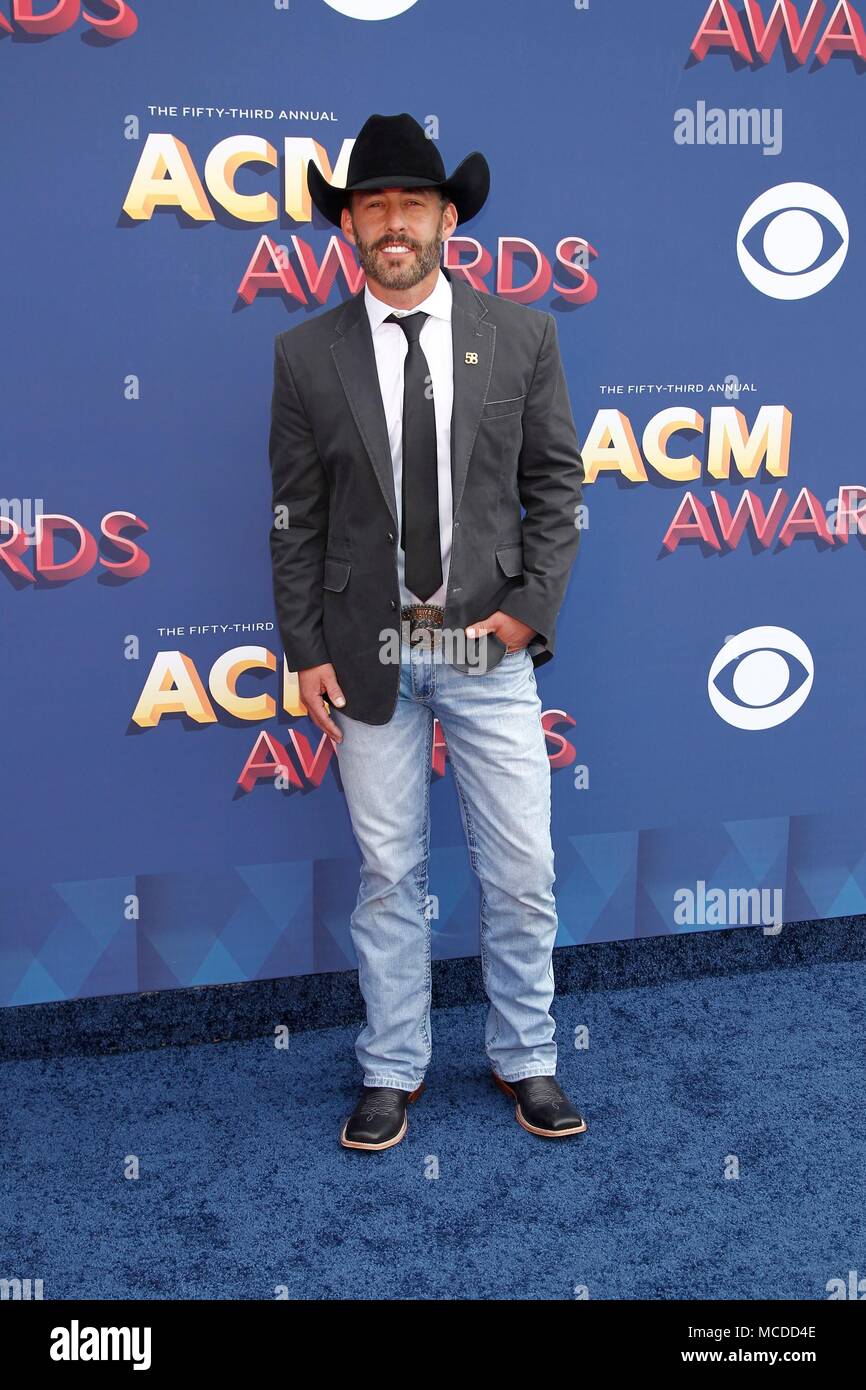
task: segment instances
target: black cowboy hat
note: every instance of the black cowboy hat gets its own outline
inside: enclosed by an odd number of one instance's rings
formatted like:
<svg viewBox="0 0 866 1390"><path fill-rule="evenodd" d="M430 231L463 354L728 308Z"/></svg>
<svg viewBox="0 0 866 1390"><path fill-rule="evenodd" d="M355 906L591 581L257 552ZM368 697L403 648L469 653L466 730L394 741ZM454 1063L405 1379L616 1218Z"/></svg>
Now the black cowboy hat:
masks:
<svg viewBox="0 0 866 1390"><path fill-rule="evenodd" d="M342 208L350 202L348 195L355 190L388 187L440 187L455 205L460 223L466 222L481 209L489 193L490 173L486 158L478 150L467 155L449 177L435 142L427 137L422 126L408 113L390 116L374 114L366 120L354 142L349 161L347 182L344 188L330 184L311 160L307 166L307 185L314 204L329 221L339 227Z"/></svg>

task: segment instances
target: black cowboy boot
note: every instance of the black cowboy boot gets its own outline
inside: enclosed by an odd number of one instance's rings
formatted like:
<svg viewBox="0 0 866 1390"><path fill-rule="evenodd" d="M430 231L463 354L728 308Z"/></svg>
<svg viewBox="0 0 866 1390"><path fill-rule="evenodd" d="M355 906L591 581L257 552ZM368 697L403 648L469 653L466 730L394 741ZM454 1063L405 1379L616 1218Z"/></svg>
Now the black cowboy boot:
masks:
<svg viewBox="0 0 866 1390"><path fill-rule="evenodd" d="M408 1125L406 1111L408 1103L415 1100L424 1088L423 1082L412 1093L398 1088L384 1087L363 1087L361 1096L352 1113L344 1125L340 1135L340 1142L344 1147L367 1150L381 1150L397 1144L405 1135Z"/></svg>
<svg viewBox="0 0 866 1390"><path fill-rule="evenodd" d="M587 1128L586 1122L560 1087L553 1076L534 1076L506 1083L494 1073L494 1080L503 1091L517 1101L515 1116L519 1123L529 1132L546 1137L563 1137L585 1132Z"/></svg>

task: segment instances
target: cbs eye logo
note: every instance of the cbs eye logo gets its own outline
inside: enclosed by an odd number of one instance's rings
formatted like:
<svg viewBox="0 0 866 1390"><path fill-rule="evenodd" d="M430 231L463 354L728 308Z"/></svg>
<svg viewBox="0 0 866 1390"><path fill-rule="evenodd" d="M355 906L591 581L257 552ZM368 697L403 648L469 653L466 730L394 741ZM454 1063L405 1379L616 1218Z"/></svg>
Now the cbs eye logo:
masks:
<svg viewBox="0 0 866 1390"><path fill-rule="evenodd" d="M737 255L742 272L753 286L767 296L782 300L802 299L823 290L835 277L845 261L849 243L848 223L842 207L826 190L809 183L792 182L771 188L755 200L746 211L737 232ZM768 266L761 263L746 244L746 238L754 231L753 243L759 243ZM832 255L820 265L815 263L835 239ZM755 230L761 222L765 223L763 230Z"/></svg>
<svg viewBox="0 0 866 1390"><path fill-rule="evenodd" d="M773 626L762 626L745 631L727 641L713 660L708 675L708 695L713 708L720 717L735 727L747 730L763 730L779 725L794 715L804 703L812 687L814 670L812 654L803 640L790 630ZM792 662L800 666L800 683L790 693L786 693L797 674ZM737 702L719 686L725 686L736 698Z"/></svg>
<svg viewBox="0 0 866 1390"><path fill-rule="evenodd" d="M418 0L324 0L329 7L343 15L357 20L375 21L393 18L403 13L414 5Z"/></svg>

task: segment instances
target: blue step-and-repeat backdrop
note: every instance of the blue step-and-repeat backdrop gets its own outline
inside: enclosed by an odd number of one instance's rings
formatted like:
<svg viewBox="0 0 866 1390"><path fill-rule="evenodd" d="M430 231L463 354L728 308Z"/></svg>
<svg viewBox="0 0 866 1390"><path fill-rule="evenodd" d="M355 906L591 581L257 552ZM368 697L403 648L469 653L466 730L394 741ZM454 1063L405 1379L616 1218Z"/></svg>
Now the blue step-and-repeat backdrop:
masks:
<svg viewBox="0 0 866 1390"><path fill-rule="evenodd" d="M267 446L275 335L363 288L353 248L311 208L303 174L309 159L340 183L354 137L370 112L411 112L438 143L448 170L474 148L491 164L492 192L483 212L445 244L445 264L480 288L555 315L586 472L581 543L559 627L557 657L537 672L551 761L560 945L747 925L774 936L782 923L866 910L863 594L866 569L866 391L863 378L865 6L827 0L266 0L0 0L3 368L0 587L3 819L0 900L0 997L5 1005L353 968L349 926L360 864L331 745L304 713L275 628L268 541L271 496ZM478 899L445 750L435 749L430 909L438 958L478 953Z"/></svg>

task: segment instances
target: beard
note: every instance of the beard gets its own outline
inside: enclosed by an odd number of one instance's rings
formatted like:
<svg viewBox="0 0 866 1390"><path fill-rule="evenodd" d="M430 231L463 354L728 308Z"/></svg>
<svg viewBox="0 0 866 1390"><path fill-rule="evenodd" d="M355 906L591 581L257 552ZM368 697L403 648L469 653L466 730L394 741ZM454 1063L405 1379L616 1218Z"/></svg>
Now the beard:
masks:
<svg viewBox="0 0 866 1390"><path fill-rule="evenodd" d="M407 246L414 254L406 258L405 264L391 263L388 257L380 252L381 247L398 239L392 236L381 238L374 242L364 242L356 236L356 247L360 263L368 279L372 279L385 288L399 290L413 288L440 264L442 242L441 224L433 238L426 242L418 242L411 238L405 237L399 239L399 244Z"/></svg>

